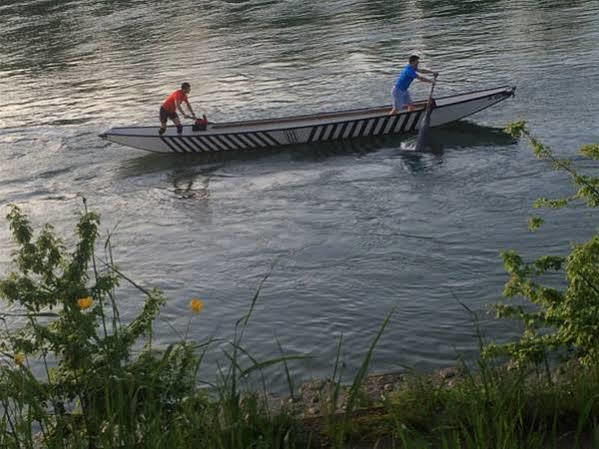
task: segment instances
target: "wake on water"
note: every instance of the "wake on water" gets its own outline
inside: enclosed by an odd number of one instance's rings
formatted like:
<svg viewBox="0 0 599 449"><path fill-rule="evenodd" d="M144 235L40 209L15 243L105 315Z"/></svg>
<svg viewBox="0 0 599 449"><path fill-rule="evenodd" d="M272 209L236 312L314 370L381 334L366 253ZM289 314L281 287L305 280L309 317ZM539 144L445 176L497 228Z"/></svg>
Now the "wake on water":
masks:
<svg viewBox="0 0 599 449"><path fill-rule="evenodd" d="M401 142L400 146L400 150L405 151L412 151L412 152L416 150L416 143L414 142Z"/></svg>

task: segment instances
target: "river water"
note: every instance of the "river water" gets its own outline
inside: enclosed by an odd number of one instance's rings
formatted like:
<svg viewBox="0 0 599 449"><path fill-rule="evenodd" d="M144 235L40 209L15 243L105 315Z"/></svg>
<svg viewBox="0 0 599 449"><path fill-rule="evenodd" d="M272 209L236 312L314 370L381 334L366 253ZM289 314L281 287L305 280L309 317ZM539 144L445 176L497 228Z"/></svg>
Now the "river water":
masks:
<svg viewBox="0 0 599 449"><path fill-rule="evenodd" d="M541 213L548 223L535 235L525 229L534 198L570 194L566 178L535 158L525 144L514 141L500 130L509 121L526 118L533 132L561 156L575 158L586 171L597 167L576 157L579 145L599 142L599 1L520 0L395 0L265 1L117 0L25 1L3 0L0 6L0 201L0 272L9 272L12 245L5 218L6 203L18 203L38 225L50 221L63 236L70 236L85 195L91 209L101 214L103 233L113 231L114 255L121 269L139 284L162 288L169 298L156 329L157 340L164 344L177 340L189 325L188 299L202 297L206 306L188 328L192 339L231 338L236 320L245 313L260 282L269 272L244 340L245 347L260 361L279 354L277 339L286 353L312 355L311 360L292 365L297 377L330 375L336 347L342 334L346 374L354 372L387 313L397 307L371 363L374 371L396 370L406 366L424 370L454 364L457 354L472 359L477 351L473 320L458 300L480 315L480 327L489 337L504 340L515 335L513 324L496 322L484 312L499 298L506 278L498 251L513 248L530 259L541 254L565 254L571 242L591 236L597 217L583 208ZM414 154L414 136L290 148L284 151L211 160L181 155L156 155L104 142L96 136L110 126L157 124L157 109L164 97L184 80L192 83L191 101L197 113L205 112L212 121L241 120L388 104L393 80L412 52L421 55L421 66L440 71L437 96L509 84L517 86L516 96L462 122L434 131L435 153ZM126 284L119 293L123 315L130 318L138 311L143 297ZM429 85L414 82L412 97L425 98ZM283 383L282 370L272 370L273 386ZM213 358L204 369L215 372Z"/></svg>

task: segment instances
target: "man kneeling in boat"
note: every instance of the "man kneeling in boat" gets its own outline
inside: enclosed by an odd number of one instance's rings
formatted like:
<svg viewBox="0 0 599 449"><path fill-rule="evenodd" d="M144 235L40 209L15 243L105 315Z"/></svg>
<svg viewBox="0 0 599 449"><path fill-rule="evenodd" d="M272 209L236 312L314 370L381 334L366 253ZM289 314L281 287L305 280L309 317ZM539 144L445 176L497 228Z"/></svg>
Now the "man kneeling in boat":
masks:
<svg viewBox="0 0 599 449"><path fill-rule="evenodd" d="M409 63L403 68L398 77L391 92L392 94L393 107L390 113L390 115L400 111L406 108L409 110L413 110L413 104L408 89L414 79L429 83L433 83L433 80L417 75L420 73L432 74L436 78L439 73L430 70L418 68L419 62L419 57L415 55L409 56Z"/></svg>
<svg viewBox="0 0 599 449"><path fill-rule="evenodd" d="M186 82L181 84L181 89L172 92L166 99L161 106L159 115L160 117L161 126L158 133L161 135L165 132L167 124L167 119L171 119L177 127L177 133L181 134L183 129L177 113L177 109L185 118L196 118L195 114L192 109L187 97L191 89L190 84ZM182 103L185 103L191 114L191 116L187 115L183 110L181 106Z"/></svg>

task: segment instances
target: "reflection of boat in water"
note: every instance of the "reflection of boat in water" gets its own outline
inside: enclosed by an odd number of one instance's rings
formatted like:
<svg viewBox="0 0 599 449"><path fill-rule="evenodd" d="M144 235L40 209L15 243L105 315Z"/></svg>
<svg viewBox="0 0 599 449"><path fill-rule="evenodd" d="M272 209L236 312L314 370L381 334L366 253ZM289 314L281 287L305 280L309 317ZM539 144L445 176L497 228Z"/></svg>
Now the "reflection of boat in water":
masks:
<svg viewBox="0 0 599 449"><path fill-rule="evenodd" d="M144 153L123 162L120 168L121 177L139 176L171 170L178 173L192 168L201 174L209 172L212 177L228 177L227 172L219 172L223 168L233 166L238 163L246 164L256 162L263 163L264 159L270 159L270 164L275 165L282 161L299 161L316 162L335 157L351 156L357 159L386 149L403 158L419 160L418 154L414 152L416 136L386 135L386 136L322 142L315 144L299 144L271 149L256 150L249 152L225 152L180 154L179 157L171 158L159 153ZM427 153L441 155L446 150L476 147L505 147L515 144L516 140L501 128L481 125L468 121L459 121L431 129L429 139L431 144ZM281 151L284 147L287 151Z"/></svg>
<svg viewBox="0 0 599 449"><path fill-rule="evenodd" d="M437 147L441 147L445 149L481 146L501 146L514 144L516 140L502 128L481 125L468 121L461 121L437 127L431 131L430 136L433 148Z"/></svg>
<svg viewBox="0 0 599 449"><path fill-rule="evenodd" d="M280 118L222 123L210 123L205 130L194 130L191 125L183 126L183 131L179 136L174 127L168 127L166 133L160 136L157 127L125 127L111 128L99 136L109 141L134 148L161 153L212 153L266 149L285 145L335 141L365 137L408 134L417 130L424 113L426 102L416 102L414 110L389 115L390 106ZM431 116L431 127L447 124L476 113L508 98L514 94L515 87L504 86L497 88L459 94L435 99L435 106Z"/></svg>

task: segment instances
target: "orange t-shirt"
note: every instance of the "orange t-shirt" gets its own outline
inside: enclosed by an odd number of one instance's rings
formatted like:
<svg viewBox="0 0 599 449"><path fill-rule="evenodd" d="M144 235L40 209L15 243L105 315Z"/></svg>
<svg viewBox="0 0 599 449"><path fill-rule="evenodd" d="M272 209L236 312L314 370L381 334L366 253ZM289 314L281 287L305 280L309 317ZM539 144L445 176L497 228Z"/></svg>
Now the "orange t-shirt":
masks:
<svg viewBox="0 0 599 449"><path fill-rule="evenodd" d="M176 106L184 101L187 101L187 95L180 89L171 93L166 99L163 103L162 106L167 112L172 113L176 113Z"/></svg>

